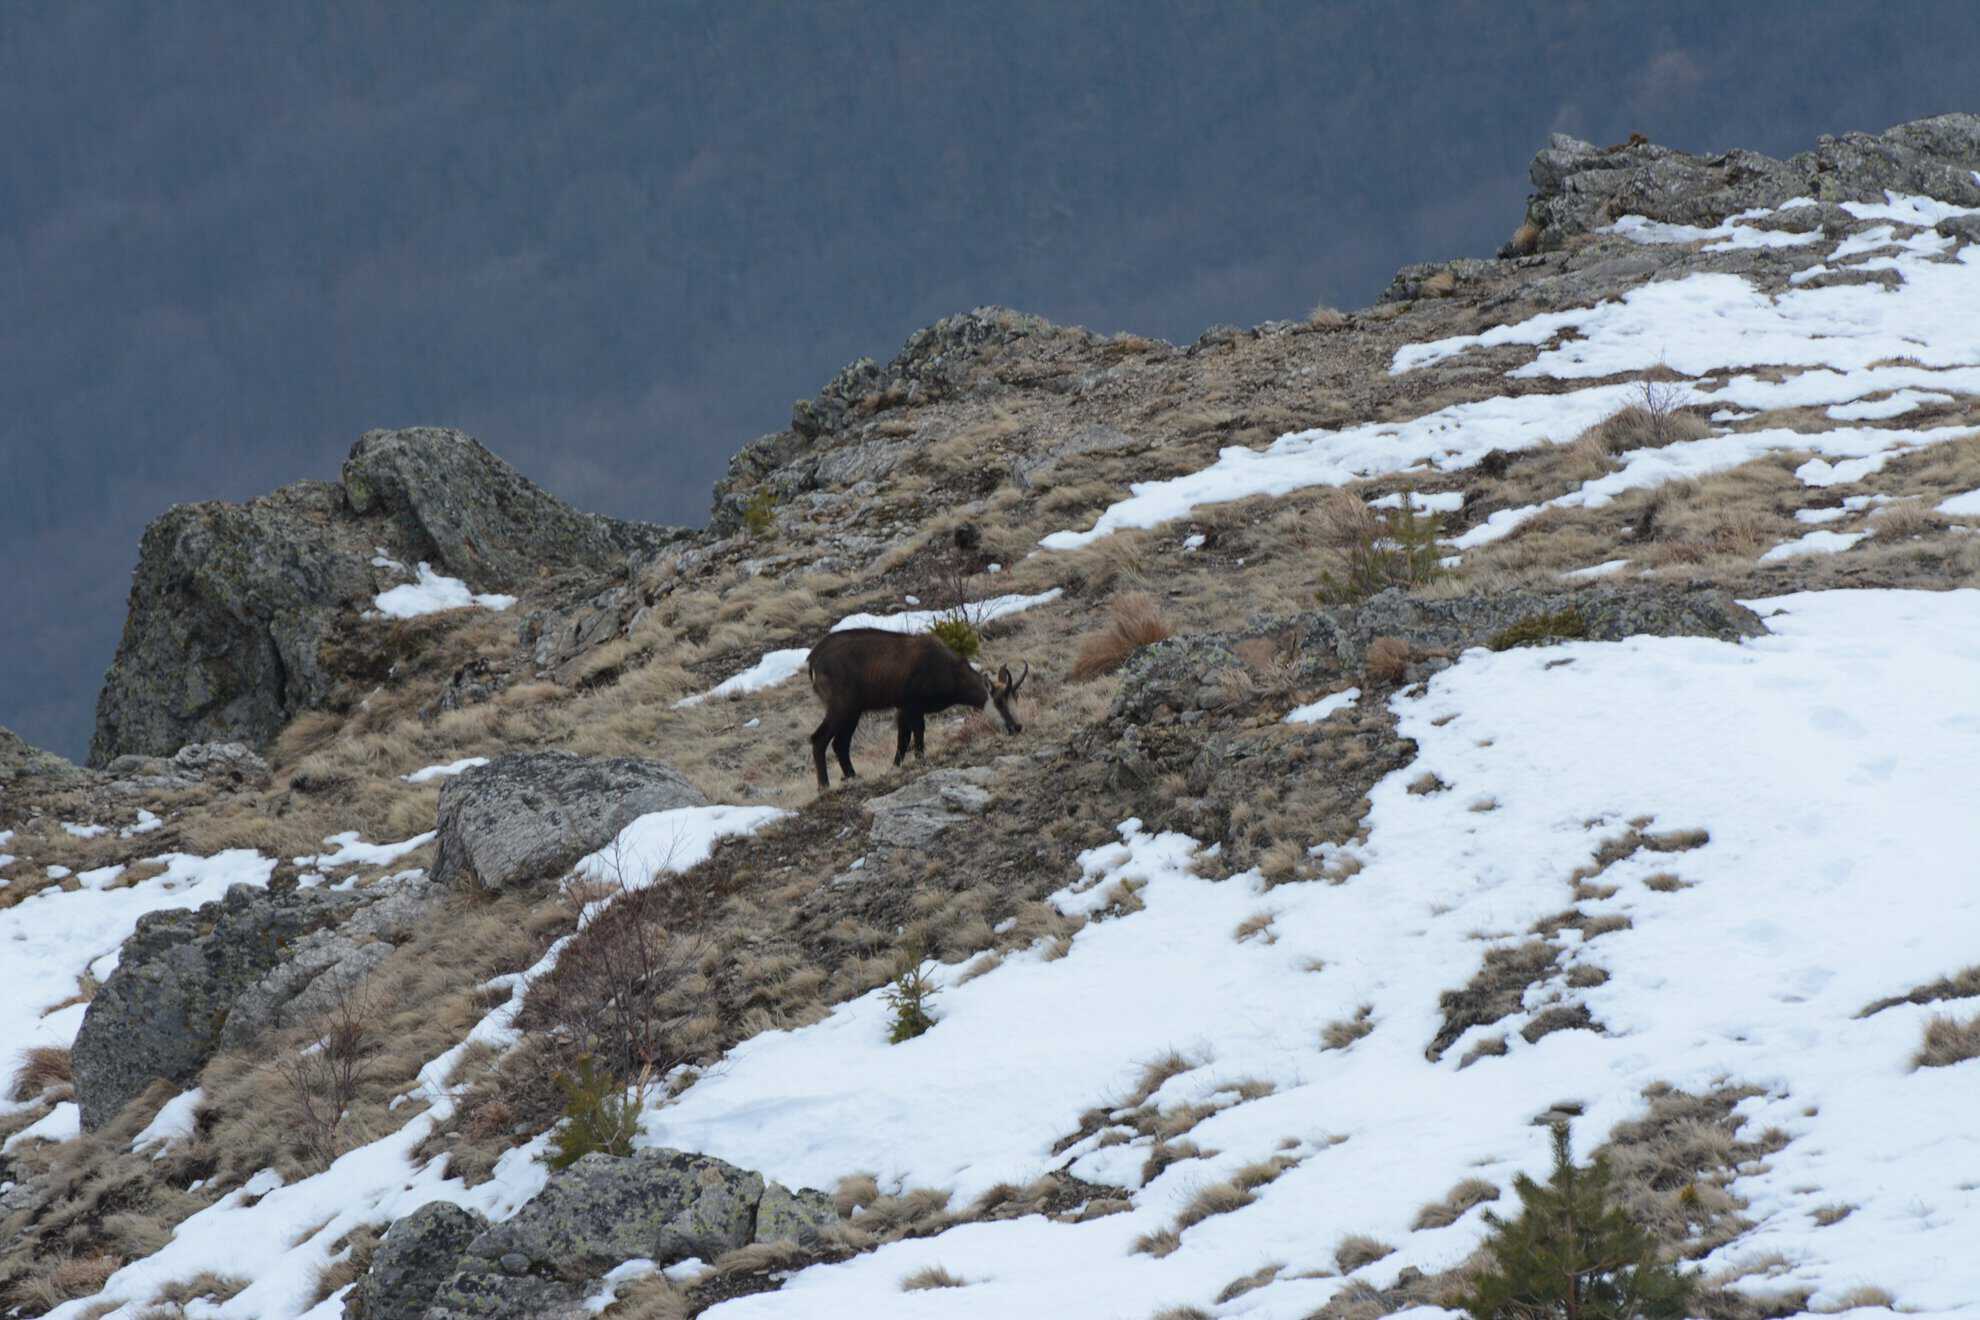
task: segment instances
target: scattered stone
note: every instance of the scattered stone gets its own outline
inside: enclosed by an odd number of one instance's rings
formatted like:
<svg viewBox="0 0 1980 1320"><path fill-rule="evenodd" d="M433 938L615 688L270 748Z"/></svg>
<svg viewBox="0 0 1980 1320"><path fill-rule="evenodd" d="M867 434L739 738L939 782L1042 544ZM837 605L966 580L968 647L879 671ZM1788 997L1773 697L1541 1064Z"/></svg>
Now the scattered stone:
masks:
<svg viewBox="0 0 1980 1320"><path fill-rule="evenodd" d="M705 797L672 767L661 762L628 758L594 759L559 751L507 755L451 778L442 789L438 809L438 853L432 874L441 884L467 884L492 892L558 878L582 857L604 846L637 817L658 811L707 805Z"/></svg>
<svg viewBox="0 0 1980 1320"><path fill-rule="evenodd" d="M866 801L865 808L873 817L872 838L878 845L912 849L922 848L941 832L987 810L993 798L994 771L987 767L932 770L895 792Z"/></svg>

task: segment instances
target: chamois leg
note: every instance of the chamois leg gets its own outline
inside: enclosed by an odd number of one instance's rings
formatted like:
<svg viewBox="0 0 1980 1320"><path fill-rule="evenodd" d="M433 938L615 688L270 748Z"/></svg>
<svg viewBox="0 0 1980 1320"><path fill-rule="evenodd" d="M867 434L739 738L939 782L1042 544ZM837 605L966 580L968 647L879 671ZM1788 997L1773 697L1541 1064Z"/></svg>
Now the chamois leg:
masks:
<svg viewBox="0 0 1980 1320"><path fill-rule="evenodd" d="M860 720L860 715L856 713L839 725L832 738L832 745L842 769L844 778L849 779L857 777L850 755L850 748Z"/></svg>
<svg viewBox="0 0 1980 1320"><path fill-rule="evenodd" d="M829 786L826 762L827 746L832 734L832 720L828 714L811 736L811 742L817 778L818 787L823 790Z"/></svg>
<svg viewBox="0 0 1980 1320"><path fill-rule="evenodd" d="M897 768L901 765L908 751L913 734L914 723L913 718L906 709L903 708L897 711L896 721L897 725L897 751L893 762Z"/></svg>
<svg viewBox="0 0 1980 1320"><path fill-rule="evenodd" d="M925 714L917 713L915 717L912 732L914 753L917 761L925 760L925 731L926 723Z"/></svg>

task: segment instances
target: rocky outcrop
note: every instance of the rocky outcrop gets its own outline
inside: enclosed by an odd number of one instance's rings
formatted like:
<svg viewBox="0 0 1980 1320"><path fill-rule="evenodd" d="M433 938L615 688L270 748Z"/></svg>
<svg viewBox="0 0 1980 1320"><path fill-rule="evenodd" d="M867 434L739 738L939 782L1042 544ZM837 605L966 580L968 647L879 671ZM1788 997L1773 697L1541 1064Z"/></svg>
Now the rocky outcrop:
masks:
<svg viewBox="0 0 1980 1320"><path fill-rule="evenodd" d="M187 743L213 741L265 744L296 711L324 702L333 684L319 657L337 617L366 605L375 589L366 545L333 532L345 506L338 486L306 481L243 505L207 503L176 506L149 526L142 541L123 636L99 698L89 763L101 767L125 752L168 757Z"/></svg>
<svg viewBox="0 0 1980 1320"><path fill-rule="evenodd" d="M1739 149L1714 155L1694 155L1638 139L1608 149L1558 133L1533 161L1529 175L1536 190L1526 209L1531 239L1505 254L1555 247L1633 212L1664 222L1710 226L1741 210L1779 205L1799 196L1825 203L1882 201L1885 190L1925 194L1963 206L1980 206L1980 181L1971 172L1980 167L1980 115L1948 114L1899 125L1879 134L1851 133L1820 139L1816 148L1783 161Z"/></svg>
<svg viewBox="0 0 1980 1320"><path fill-rule="evenodd" d="M514 590L527 585L546 568L579 568L610 575L624 570L629 559L649 557L686 534L682 529L625 521L577 511L550 495L465 433L440 427L368 431L356 444L342 467L342 487L352 513L386 521L397 534L392 541L408 561L425 560L476 583L478 589Z"/></svg>
<svg viewBox="0 0 1980 1320"><path fill-rule="evenodd" d="M1016 340L1043 334L1088 334L1082 329L1057 327L1042 318L992 306L945 318L912 334L896 357L883 366L861 357L837 373L815 397L794 404L791 428L748 444L731 460L727 474L716 486L710 527L720 535L733 535L744 526L744 509L759 488L780 503L823 485L842 485L883 478L913 453L911 446L877 440L846 444L856 424L889 408L927 404L971 389L991 352Z"/></svg>
<svg viewBox="0 0 1980 1320"><path fill-rule="evenodd" d="M84 772L62 757L31 745L10 730L0 726L0 785L31 780L49 782L73 779L81 776Z"/></svg>
<svg viewBox="0 0 1980 1320"><path fill-rule="evenodd" d="M1708 637L1728 641L1765 633L1757 616L1719 589L1675 586L1631 586L1555 592L1514 591L1437 599L1409 596L1397 588L1381 592L1361 604L1277 617L1261 616L1238 632L1182 636L1142 648L1128 661L1111 717L1132 724L1146 723L1164 710L1174 714L1220 709L1249 685L1232 680L1248 668L1238 649L1250 640L1267 639L1295 658L1289 678L1295 687L1316 687L1361 670L1369 645L1380 636L1402 639L1413 653L1436 652L1448 659L1466 648L1504 640L1512 629L1552 618L1576 640L1615 641L1634 635Z"/></svg>
<svg viewBox="0 0 1980 1320"><path fill-rule="evenodd" d="M113 759L104 770L112 779L111 789L127 793L177 791L202 786L221 788L266 788L272 774L265 759L241 742L187 744L170 757L156 757L127 754Z"/></svg>
<svg viewBox="0 0 1980 1320"><path fill-rule="evenodd" d="M441 891L419 877L357 891L302 890L281 882L265 890L238 884L222 899L194 910L148 913L123 947L117 967L89 1005L72 1049L71 1064L83 1126L91 1131L105 1124L156 1078L187 1083L218 1048L246 1045L268 1028L299 1022L328 1009L427 914Z"/></svg>
<svg viewBox="0 0 1980 1320"><path fill-rule="evenodd" d="M627 758L589 760L564 751L507 755L451 779L442 790L438 808L438 851L433 874L439 883L466 885L492 892L559 877L580 858L610 842L627 825L642 814L707 804L704 796L678 772L662 762Z"/></svg>
<svg viewBox="0 0 1980 1320"><path fill-rule="evenodd" d="M168 757L190 742L235 742L262 747L298 712L329 700L336 680L324 661L324 642L380 591L398 584L406 566L423 561L478 590L523 588L545 571L576 570L610 576L687 535L680 529L625 522L573 510L530 482L472 438L454 430L414 428L367 433L351 451L340 484L304 481L242 505L215 502L175 506L147 529L140 550L123 637L101 694L89 761L99 767L124 754Z"/></svg>
<svg viewBox="0 0 1980 1320"><path fill-rule="evenodd" d="M504 1320L582 1314L583 1283L631 1259L647 1258L664 1267L692 1257L709 1261L744 1245L782 1241L815 1246L824 1228L839 1221L829 1196L809 1188L794 1191L717 1158L669 1149L646 1149L624 1158L594 1153L551 1175L543 1190L510 1220L491 1226L450 1204L429 1204L392 1228L351 1296L352 1314L364 1320Z"/></svg>
<svg viewBox="0 0 1980 1320"><path fill-rule="evenodd" d="M485 1218L448 1202L431 1202L394 1223L377 1246L368 1269L345 1299L344 1313L348 1320L421 1320L470 1242L488 1226Z"/></svg>

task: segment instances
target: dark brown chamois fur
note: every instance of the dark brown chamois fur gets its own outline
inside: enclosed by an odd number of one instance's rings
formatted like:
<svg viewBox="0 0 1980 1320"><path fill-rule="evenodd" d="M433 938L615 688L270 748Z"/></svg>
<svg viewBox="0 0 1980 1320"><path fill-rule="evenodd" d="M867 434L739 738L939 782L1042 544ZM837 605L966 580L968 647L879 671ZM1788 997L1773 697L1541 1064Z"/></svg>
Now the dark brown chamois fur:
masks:
<svg viewBox="0 0 1980 1320"><path fill-rule="evenodd" d="M904 634L880 629L848 629L831 633L810 652L808 664L812 687L825 707L826 716L811 737L819 787L828 787L826 748L831 745L845 778L857 777L850 756L851 740L863 714L878 710L895 709L898 737L894 765L900 766L911 744L918 760L924 757L925 716L962 704L980 710L993 703L1010 733L1023 731L1010 706L1029 669L1014 680L1005 666L993 682L933 636Z"/></svg>

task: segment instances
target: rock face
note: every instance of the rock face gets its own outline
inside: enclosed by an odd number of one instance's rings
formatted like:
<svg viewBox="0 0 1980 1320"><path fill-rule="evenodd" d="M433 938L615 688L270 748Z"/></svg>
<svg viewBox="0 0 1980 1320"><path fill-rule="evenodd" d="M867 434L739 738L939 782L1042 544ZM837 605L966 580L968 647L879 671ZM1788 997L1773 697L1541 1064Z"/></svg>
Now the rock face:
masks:
<svg viewBox="0 0 1980 1320"><path fill-rule="evenodd" d="M176 506L148 527L143 539L122 640L101 692L89 760L100 767L125 752L168 757L186 743L210 741L264 743L298 710L323 702L332 686L318 655L338 613L362 607L375 591L362 545L324 534L343 511L342 492L333 485L306 481L244 505L209 503Z"/></svg>
<svg viewBox="0 0 1980 1320"><path fill-rule="evenodd" d="M1246 669L1237 648L1250 639L1272 638L1300 657L1291 678L1296 685L1315 686L1361 668L1368 647L1377 637L1395 637L1409 643L1412 651L1457 651L1486 644L1517 625L1547 616L1572 613L1580 640L1613 641L1636 635L1709 637L1729 641L1762 634L1765 630L1755 614L1718 589L1647 586L1544 593L1525 591L1435 599L1412 598L1398 589L1384 590L1361 604L1279 617L1260 617L1239 633L1189 635L1145 647L1130 659L1112 710L1113 718L1132 724L1148 723L1163 707L1175 713L1218 709L1227 703L1234 688L1219 676Z"/></svg>
<svg viewBox="0 0 1980 1320"><path fill-rule="evenodd" d="M684 534L678 529L624 521L576 511L541 489L471 437L454 429L420 427L367 432L355 445L342 468L342 486L351 511L361 516L383 518L398 534L394 542L413 560L426 560L487 587L511 590L527 585L545 566L610 572L623 568L628 558L650 556Z"/></svg>
<svg viewBox="0 0 1980 1320"><path fill-rule="evenodd" d="M582 758L563 751L508 755L450 779L441 792L438 810L438 853L433 876L441 884L467 884L492 892L559 876L580 858L604 845L637 817L652 812L707 804L702 794L673 768L661 762L624 758L606 760Z"/></svg>
<svg viewBox="0 0 1980 1320"><path fill-rule="evenodd" d="M511 1219L491 1227L458 1208L436 1202L393 1227L351 1297L360 1320L505 1320L583 1314L581 1284L632 1258L646 1258L664 1266L695 1256L706 1261L753 1242L791 1241L810 1246L838 1217L827 1195L811 1189L793 1191L719 1159L675 1150L648 1148L625 1158L594 1153L551 1175L543 1190Z"/></svg>
<svg viewBox="0 0 1980 1320"><path fill-rule="evenodd" d="M99 767L126 753L168 757L189 742L238 742L261 747L298 711L324 703L335 681L321 658L326 637L398 579L371 562L379 546L404 565L423 561L479 590L524 587L546 569L616 573L687 534L678 529L619 521L569 509L462 432L434 428L367 432L343 466L343 484L304 481L243 505L216 502L176 506L148 527L141 546L123 637L100 697L89 762Z"/></svg>
<svg viewBox="0 0 1980 1320"><path fill-rule="evenodd" d="M394 1223L376 1248L369 1269L346 1298L344 1314L352 1320L420 1320L470 1242L488 1226L485 1218L447 1202L431 1202Z"/></svg>
<svg viewBox="0 0 1980 1320"><path fill-rule="evenodd" d="M186 1083L219 1047L247 1044L266 1028L300 1021L331 1006L335 998L381 960L394 940L428 913L440 890L423 879L354 892L235 886L222 900L192 910L147 914L123 947L117 968L90 1003L72 1049L71 1063L83 1127L91 1131L109 1121L156 1077Z"/></svg>
<svg viewBox="0 0 1980 1320"><path fill-rule="evenodd" d="M1795 197L1810 197L1821 203L1882 201L1884 190L1926 194L1964 206L1980 206L1980 182L1971 173L1980 163L1980 115L1948 114L1896 126L1880 134L1852 133L1820 139L1816 149L1782 161L1742 149L1711 156L1692 155L1643 141L1605 149L1559 133L1533 161L1529 175L1537 191L1528 205L1527 222L1537 230L1536 246L1549 249L1631 212L1666 222L1709 226L1743 209L1775 207Z"/></svg>

